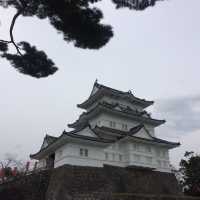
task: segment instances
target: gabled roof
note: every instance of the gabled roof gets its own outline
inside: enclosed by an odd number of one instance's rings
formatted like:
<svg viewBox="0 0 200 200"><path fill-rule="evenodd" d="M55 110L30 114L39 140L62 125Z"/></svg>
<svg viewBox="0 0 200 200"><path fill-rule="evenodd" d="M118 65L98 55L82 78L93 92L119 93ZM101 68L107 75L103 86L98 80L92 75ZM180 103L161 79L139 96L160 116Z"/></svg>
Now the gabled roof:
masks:
<svg viewBox="0 0 200 200"><path fill-rule="evenodd" d="M160 144L162 145L166 145L172 148L176 147L180 145L180 143L167 141L162 139L156 138L158 137L153 137L145 127L143 124L139 124L138 126L132 128L128 131L122 131L120 130L107 127L100 127L96 126L94 130L98 133L99 132L115 133L117 135L116 138L118 140L125 139L123 138L129 137L137 140L142 141ZM142 129L144 129L146 133L150 136L150 137L152 139L142 138L135 135Z"/></svg>
<svg viewBox="0 0 200 200"><path fill-rule="evenodd" d="M150 124L156 127L166 122L164 121L166 120L160 120L151 118L151 116L145 111L140 112L132 109L129 107L122 107L118 104L112 104L105 102L99 102L94 108L87 112L84 112L82 113L77 121L71 124L68 124L68 127L73 128L75 128L83 126L88 123L88 120L92 118L102 112L107 112L112 113L116 115L124 116L128 118L130 118L141 123L145 123Z"/></svg>
<svg viewBox="0 0 200 200"><path fill-rule="evenodd" d="M70 137L75 138L81 139L83 140L87 140L103 143L113 143L116 141L114 140L102 138L97 135L99 137L92 137L83 135L79 135L72 132L64 132L64 134ZM92 129L91 129L92 131L94 130Z"/></svg>
<svg viewBox="0 0 200 200"><path fill-rule="evenodd" d="M56 140L58 137L53 136L46 134L45 138L49 144Z"/></svg>
<svg viewBox="0 0 200 200"><path fill-rule="evenodd" d="M80 108L86 109L89 107L99 99L103 97L104 96L110 96L121 99L124 99L131 103L141 106L143 108L145 108L153 104L155 102L151 101L148 101L144 99L139 98L134 96L131 91L125 92L108 87L101 84L100 84L96 81L94 84L93 89L89 98L82 103L77 105Z"/></svg>
<svg viewBox="0 0 200 200"><path fill-rule="evenodd" d="M98 134L100 132L106 132L113 133L117 135L118 135L118 137L124 136L133 135L140 131L144 126L143 124L139 124L139 125L132 128L128 131L118 130L120 129L115 129L103 126L99 127L100 126L96 126L93 130Z"/></svg>
<svg viewBox="0 0 200 200"><path fill-rule="evenodd" d="M54 142L57 138L57 137L46 134L45 139L44 137L43 143L41 147L41 149L42 149Z"/></svg>
<svg viewBox="0 0 200 200"><path fill-rule="evenodd" d="M37 153L33 154L30 155L30 158L35 159L40 159L41 156L45 155L45 154L50 152L51 150L54 151L58 148L72 139L74 141L81 141L79 140L85 141L89 141L94 142L97 144L107 145L115 142L115 140L108 139L102 138L97 136L98 137L93 137L82 135L76 134L79 132L88 127L93 131L95 135L96 135L95 130L94 132L88 124L87 126L82 128L78 130L70 131L72 132L67 132L64 130L62 134L51 143L47 146L43 148L40 149Z"/></svg>

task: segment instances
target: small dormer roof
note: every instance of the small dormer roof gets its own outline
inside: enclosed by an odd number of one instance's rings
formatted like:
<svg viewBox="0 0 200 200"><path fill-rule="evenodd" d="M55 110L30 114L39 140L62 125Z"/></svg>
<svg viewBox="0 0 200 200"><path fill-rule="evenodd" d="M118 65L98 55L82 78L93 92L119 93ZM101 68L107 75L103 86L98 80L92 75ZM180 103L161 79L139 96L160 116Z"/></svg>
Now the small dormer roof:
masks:
<svg viewBox="0 0 200 200"><path fill-rule="evenodd" d="M115 142L114 140L97 137L94 137L82 135L79 133L86 128L89 127L91 131L93 131L95 135L96 133L91 128L89 125L86 126L78 130L67 132L64 130L62 134L57 138L53 141L39 150L37 153L33 154L30 155L30 158L35 159L40 159L46 155L51 154L49 153L53 152L61 146L69 142L85 142L96 145L105 146L106 146ZM46 138L45 136L44 140L45 142L45 138Z"/></svg>
<svg viewBox="0 0 200 200"><path fill-rule="evenodd" d="M119 140L127 138L129 139L131 138L135 140L141 141L149 143L153 143L159 145L166 146L169 148L174 148L181 145L180 144L179 142L173 142L165 140L155 137L151 135L143 124L140 124L136 126L127 131L124 131L107 127L100 127L96 126L93 130L94 131L98 134L103 132L108 134L112 133L116 135L116 141ZM138 137L137 134L142 128L149 136L149 138Z"/></svg>
<svg viewBox="0 0 200 200"><path fill-rule="evenodd" d="M92 91L88 99L83 102L83 103L76 105L80 108L86 109L88 108L99 99L105 96L115 97L115 99L125 100L135 105L137 105L143 108L145 108L153 104L154 102L139 98L133 95L133 94L130 90L126 92L114 89L110 87L100 84L96 81L94 84Z"/></svg>
<svg viewBox="0 0 200 200"><path fill-rule="evenodd" d="M57 137L46 134L43 141L41 148L42 149L46 147L52 143L56 140L57 140Z"/></svg>

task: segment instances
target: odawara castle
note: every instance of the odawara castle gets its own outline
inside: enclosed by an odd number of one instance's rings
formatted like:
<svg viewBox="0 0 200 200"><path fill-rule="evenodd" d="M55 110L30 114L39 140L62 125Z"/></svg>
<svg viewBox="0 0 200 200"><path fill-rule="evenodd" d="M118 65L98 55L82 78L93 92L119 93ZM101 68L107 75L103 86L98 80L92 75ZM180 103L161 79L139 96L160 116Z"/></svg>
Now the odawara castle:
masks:
<svg viewBox="0 0 200 200"><path fill-rule="evenodd" d="M74 123L68 124L68 128L72 128L72 131L65 131L58 137L47 135L45 137L42 146L38 152L30 155L31 158L38 160L38 167L43 168L56 168L65 164L69 165L80 166L103 167L105 165L124 167L146 168L152 170L163 172L171 172L169 156L169 150L178 147L181 143L170 142L156 137L155 132L155 128L165 123L165 120L154 119L145 109L153 104L154 102L136 97L131 91L125 92L114 89L100 84L96 81L90 94L89 98L82 103L78 104L78 108L85 110Z"/></svg>

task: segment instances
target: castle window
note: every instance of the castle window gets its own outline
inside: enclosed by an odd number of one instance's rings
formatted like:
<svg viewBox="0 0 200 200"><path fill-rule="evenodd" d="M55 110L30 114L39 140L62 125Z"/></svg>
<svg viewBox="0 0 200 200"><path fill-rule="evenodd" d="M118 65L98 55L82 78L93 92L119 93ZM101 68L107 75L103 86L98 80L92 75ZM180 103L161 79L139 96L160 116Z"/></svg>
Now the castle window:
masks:
<svg viewBox="0 0 200 200"><path fill-rule="evenodd" d="M111 128L115 128L116 126L116 122L112 121L110 121L110 126Z"/></svg>
<svg viewBox="0 0 200 200"><path fill-rule="evenodd" d="M122 124L122 130L127 130L128 128L127 124Z"/></svg>
<svg viewBox="0 0 200 200"><path fill-rule="evenodd" d="M84 153L82 152L84 151L81 147L80 152L80 156L83 156Z"/></svg>
<svg viewBox="0 0 200 200"><path fill-rule="evenodd" d="M85 157L88 157L88 149L85 149Z"/></svg>
<svg viewBox="0 0 200 200"><path fill-rule="evenodd" d="M87 157L88 157L88 149L85 149L81 148L80 151L80 156Z"/></svg>

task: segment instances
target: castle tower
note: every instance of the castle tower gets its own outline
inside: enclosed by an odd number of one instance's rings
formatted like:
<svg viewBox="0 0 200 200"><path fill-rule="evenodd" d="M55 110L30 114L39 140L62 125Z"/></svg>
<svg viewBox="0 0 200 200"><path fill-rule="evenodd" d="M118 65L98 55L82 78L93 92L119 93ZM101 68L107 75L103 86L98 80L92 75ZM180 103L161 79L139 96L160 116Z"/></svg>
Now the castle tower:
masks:
<svg viewBox="0 0 200 200"><path fill-rule="evenodd" d="M94 84L92 91L88 99L78 105L78 107L85 110L79 117L77 121L68 125L73 130L69 132L64 131L60 137L56 138L54 137L50 139L49 136L44 139L43 145L39 152L30 157L34 159L38 159L41 166L49 166L50 165L56 167L67 164L82 166L89 166L102 167L106 164L115 166L126 167L146 168L146 169L166 172L170 172L169 154L169 150L180 145L180 144L160 139L155 136L155 128L166 122L163 120L153 119L149 113L144 109L146 108L154 103L153 101L149 101L136 97L131 91L125 92L114 89L100 84L96 81Z"/></svg>

